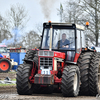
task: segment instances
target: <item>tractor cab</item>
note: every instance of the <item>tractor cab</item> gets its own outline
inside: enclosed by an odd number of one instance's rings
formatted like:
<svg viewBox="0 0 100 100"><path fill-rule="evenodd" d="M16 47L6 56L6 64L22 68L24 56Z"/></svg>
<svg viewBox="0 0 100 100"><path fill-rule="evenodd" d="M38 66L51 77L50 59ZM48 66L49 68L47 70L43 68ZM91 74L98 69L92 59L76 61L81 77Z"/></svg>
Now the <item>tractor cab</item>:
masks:
<svg viewBox="0 0 100 100"><path fill-rule="evenodd" d="M0 54L9 59L10 59L10 55L7 50L7 46L4 44L0 44Z"/></svg>
<svg viewBox="0 0 100 100"><path fill-rule="evenodd" d="M84 29L84 27L76 24L60 23L54 23L48 22L50 23L44 23L43 26L43 31L41 43L40 49L43 50L49 50L61 52L64 52L66 56L65 57L65 61L68 62L77 62L77 60L81 51L82 48L85 48L85 34L83 33Z"/></svg>
<svg viewBox="0 0 100 100"><path fill-rule="evenodd" d="M0 45L0 53L7 53L7 46L5 45Z"/></svg>

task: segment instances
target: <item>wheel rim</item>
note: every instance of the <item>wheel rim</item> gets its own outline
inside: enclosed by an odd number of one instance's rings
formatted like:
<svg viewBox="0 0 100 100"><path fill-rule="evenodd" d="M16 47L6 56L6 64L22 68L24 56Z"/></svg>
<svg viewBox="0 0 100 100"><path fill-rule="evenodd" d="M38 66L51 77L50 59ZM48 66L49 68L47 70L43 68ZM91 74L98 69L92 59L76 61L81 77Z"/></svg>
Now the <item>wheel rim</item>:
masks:
<svg viewBox="0 0 100 100"><path fill-rule="evenodd" d="M78 80L77 82L78 78L77 73L75 73L74 80L74 84L73 88L75 92L77 89Z"/></svg>
<svg viewBox="0 0 100 100"><path fill-rule="evenodd" d="M8 70L9 66L9 63L5 61L2 61L0 64L0 66L1 70L5 71Z"/></svg>

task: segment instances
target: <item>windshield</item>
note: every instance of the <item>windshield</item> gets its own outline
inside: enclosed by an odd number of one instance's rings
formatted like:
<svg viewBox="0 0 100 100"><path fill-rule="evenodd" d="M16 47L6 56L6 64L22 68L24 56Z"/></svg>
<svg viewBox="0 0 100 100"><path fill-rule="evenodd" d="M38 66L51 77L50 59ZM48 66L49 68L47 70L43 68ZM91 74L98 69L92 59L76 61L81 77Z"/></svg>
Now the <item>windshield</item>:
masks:
<svg viewBox="0 0 100 100"><path fill-rule="evenodd" d="M7 51L7 47L0 47L0 53L8 52Z"/></svg>
<svg viewBox="0 0 100 100"><path fill-rule="evenodd" d="M52 38L52 49L62 49L63 50L65 49L68 50L66 49L71 50L75 50L75 30L73 29L55 29L57 28L53 29ZM45 27L44 32L43 38L42 45L41 49L49 49L50 41L50 28L46 28Z"/></svg>

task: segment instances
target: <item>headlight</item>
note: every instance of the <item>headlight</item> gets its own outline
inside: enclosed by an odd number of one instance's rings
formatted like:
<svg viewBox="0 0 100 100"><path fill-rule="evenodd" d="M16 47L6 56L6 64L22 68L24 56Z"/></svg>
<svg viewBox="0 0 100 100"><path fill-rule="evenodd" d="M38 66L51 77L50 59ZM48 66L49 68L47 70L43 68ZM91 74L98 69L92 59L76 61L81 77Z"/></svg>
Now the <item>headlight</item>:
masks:
<svg viewBox="0 0 100 100"><path fill-rule="evenodd" d="M54 52L52 51L46 51L40 50L39 52L38 50L38 55L41 56L48 56L53 57L54 56Z"/></svg>
<svg viewBox="0 0 100 100"><path fill-rule="evenodd" d="M46 66L40 66L40 70L47 69L52 70L52 66L44 67Z"/></svg>

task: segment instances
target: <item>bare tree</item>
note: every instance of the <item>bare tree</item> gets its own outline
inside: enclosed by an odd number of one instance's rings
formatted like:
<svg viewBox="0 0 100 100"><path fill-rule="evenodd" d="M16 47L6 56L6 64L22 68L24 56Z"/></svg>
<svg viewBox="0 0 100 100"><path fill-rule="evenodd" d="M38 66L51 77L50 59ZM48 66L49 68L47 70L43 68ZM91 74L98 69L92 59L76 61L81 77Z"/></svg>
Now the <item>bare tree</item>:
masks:
<svg viewBox="0 0 100 100"><path fill-rule="evenodd" d="M37 23L36 26L35 30L36 32L37 33L41 35L42 33L43 27L43 23L39 22L41 23Z"/></svg>
<svg viewBox="0 0 100 100"><path fill-rule="evenodd" d="M28 34L27 32L25 36L23 36L22 41L23 44L26 48L31 49L37 47L41 46L40 45L40 41L41 37L34 31L30 31Z"/></svg>
<svg viewBox="0 0 100 100"><path fill-rule="evenodd" d="M98 46L98 41L100 33L99 34L100 26L100 1L98 0L84 0L80 2L84 3L83 4L85 8L84 9L84 10L87 14L89 18L90 26L90 28L89 29L94 36L95 40L95 45ZM87 10L86 11L86 9L87 9Z"/></svg>
<svg viewBox="0 0 100 100"><path fill-rule="evenodd" d="M27 20L28 22L27 15L28 11L26 11L25 7L19 4L15 4L17 5L12 5L9 12L8 13L10 23L12 28L18 27L16 28L21 29L25 27Z"/></svg>
<svg viewBox="0 0 100 100"><path fill-rule="evenodd" d="M79 6L77 2L73 1L69 1L69 3L67 0L66 5L66 7L64 11L64 16L63 17L65 21L66 22L75 23L79 23L79 20L83 20L80 18L83 17L83 11L80 6Z"/></svg>
<svg viewBox="0 0 100 100"><path fill-rule="evenodd" d="M19 4L15 4L17 5L12 5L10 9L10 11L8 11L8 15L10 24L10 28L11 26L12 30L15 30L14 39L14 43L18 42L17 41L16 36L17 32L16 31L20 30L21 32L21 28L22 30L25 26L28 20L27 15L28 12L25 10L25 7ZM14 45L15 47L15 44Z"/></svg>
<svg viewBox="0 0 100 100"><path fill-rule="evenodd" d="M65 21L67 21L81 24L85 26L85 22L88 21L89 21L90 24L88 30L89 30L87 34L86 32L89 41L93 43L91 44L98 46L98 41L100 33L99 35L100 30L99 32L100 28L100 1L98 0L78 0L81 2L78 2L74 0L75 1L71 2L73 1L67 2L66 7L67 11L66 9L65 15L64 18L65 16ZM91 40L91 35L94 39L94 41Z"/></svg>
<svg viewBox="0 0 100 100"><path fill-rule="evenodd" d="M4 18L0 15L0 44L5 38L7 40L8 39L12 37L12 36L9 29L9 22Z"/></svg>

